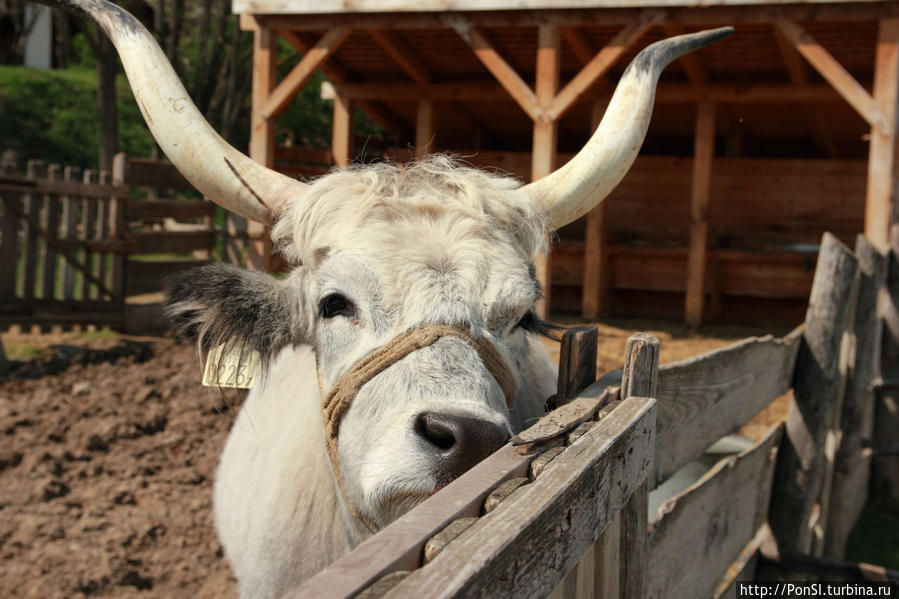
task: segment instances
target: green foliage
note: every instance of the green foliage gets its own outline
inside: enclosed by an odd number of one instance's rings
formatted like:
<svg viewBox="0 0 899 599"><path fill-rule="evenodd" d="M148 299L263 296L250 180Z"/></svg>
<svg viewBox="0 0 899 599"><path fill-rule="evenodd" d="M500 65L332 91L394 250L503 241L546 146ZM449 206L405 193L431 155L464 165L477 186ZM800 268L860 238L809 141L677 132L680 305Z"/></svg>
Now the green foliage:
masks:
<svg viewBox="0 0 899 599"><path fill-rule="evenodd" d="M869 503L866 507L850 537L847 547L847 558L853 561L863 562L878 565L894 570L899 570L899 516L899 501L880 500Z"/></svg>
<svg viewBox="0 0 899 599"><path fill-rule="evenodd" d="M99 122L97 112L97 76L93 70L78 68L63 70L44 70L0 66L0 150L15 149L21 162L31 158L40 158L46 162L73 165L85 168L96 168L98 156ZM120 136L120 150L139 156L147 155L152 147L152 139L145 127L126 80L121 76L117 81Z"/></svg>

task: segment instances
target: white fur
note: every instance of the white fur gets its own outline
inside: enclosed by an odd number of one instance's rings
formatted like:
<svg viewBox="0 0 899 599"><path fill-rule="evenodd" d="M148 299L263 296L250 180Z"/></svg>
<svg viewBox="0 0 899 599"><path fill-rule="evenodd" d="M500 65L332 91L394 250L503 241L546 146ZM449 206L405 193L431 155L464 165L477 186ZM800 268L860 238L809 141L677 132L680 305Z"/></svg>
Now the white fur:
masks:
<svg viewBox="0 0 899 599"><path fill-rule="evenodd" d="M303 202L291 207L272 235L290 258L301 263L286 282L294 292L298 310L313 314L323 297L339 292L355 304L353 317L315 318L310 331L275 358L263 383L251 391L225 447L215 484L215 518L222 543L239 579L241 597L275 598L316 572L371 534L346 510L324 448L318 377L326 391L359 359L411 327L430 322L468 325L473 335L488 337L506 358L518 381L514 406L509 411L499 386L471 347L457 338L445 338L404 358L364 385L341 421L338 449L348 500L381 528L433 492L438 483L435 462L413 430L414 417L425 411L479 417L517 432L542 413L542 402L554 388L555 372L538 339L514 327L538 298L531 262L544 245L543 217L528 203L511 180L460 167L441 157L403 169L383 166L334 173L313 184Z"/></svg>

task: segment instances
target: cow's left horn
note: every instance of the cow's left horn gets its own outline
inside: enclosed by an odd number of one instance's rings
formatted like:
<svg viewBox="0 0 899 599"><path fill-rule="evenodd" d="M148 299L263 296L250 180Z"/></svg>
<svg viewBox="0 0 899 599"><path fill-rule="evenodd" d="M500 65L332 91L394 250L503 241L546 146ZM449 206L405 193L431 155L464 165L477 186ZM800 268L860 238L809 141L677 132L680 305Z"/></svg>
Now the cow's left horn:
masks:
<svg viewBox="0 0 899 599"><path fill-rule="evenodd" d="M306 185L260 165L231 146L214 131L196 107L153 37L136 18L121 8L104 0L36 0L42 3L83 14L97 23L111 40L117 49L138 105L149 128L165 154L194 187L211 200L231 211L254 221L270 224L276 217L283 204L305 194Z"/></svg>
<svg viewBox="0 0 899 599"><path fill-rule="evenodd" d="M725 27L670 38L652 44L639 53L626 70L617 87L599 126L582 150L564 166L544 178L527 185L523 189L532 200L545 207L549 229L556 229L579 218L601 202L622 179L635 159L643 142L650 120L657 82L662 70L672 61L685 54L729 35L734 28Z"/></svg>

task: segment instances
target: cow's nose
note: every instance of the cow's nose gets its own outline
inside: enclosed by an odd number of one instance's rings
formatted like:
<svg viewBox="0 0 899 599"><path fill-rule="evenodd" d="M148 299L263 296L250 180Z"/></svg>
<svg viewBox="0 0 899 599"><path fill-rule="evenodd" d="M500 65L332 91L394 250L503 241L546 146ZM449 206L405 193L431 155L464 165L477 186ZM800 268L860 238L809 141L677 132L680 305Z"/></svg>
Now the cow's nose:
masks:
<svg viewBox="0 0 899 599"><path fill-rule="evenodd" d="M415 433L426 442L428 450L438 458L438 469L441 486L456 478L505 444L509 437L506 427L490 421L468 416L430 412L418 414L415 423Z"/></svg>

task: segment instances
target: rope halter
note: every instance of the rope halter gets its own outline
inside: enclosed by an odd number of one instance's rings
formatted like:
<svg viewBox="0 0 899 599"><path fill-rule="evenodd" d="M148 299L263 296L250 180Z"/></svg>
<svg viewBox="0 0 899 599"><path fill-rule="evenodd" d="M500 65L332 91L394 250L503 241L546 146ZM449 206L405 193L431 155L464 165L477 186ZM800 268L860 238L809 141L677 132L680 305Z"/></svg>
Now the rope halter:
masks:
<svg viewBox="0 0 899 599"><path fill-rule="evenodd" d="M413 352L432 345L445 336L457 337L476 350L484 365L500 386L505 397L507 406L511 408L514 400L515 378L504 359L493 344L488 339L471 337L466 327L438 324L426 324L420 327L406 331L361 359L347 372L339 378L322 402L326 450L342 496L350 512L355 516L372 532L377 532L377 527L349 501L339 463L338 446L338 436L340 420L363 385L394 364Z"/></svg>

